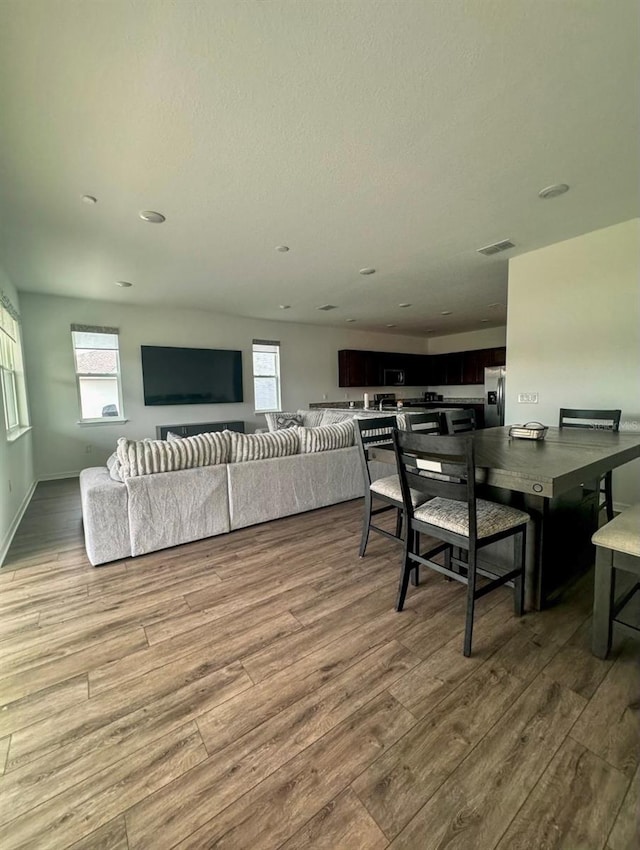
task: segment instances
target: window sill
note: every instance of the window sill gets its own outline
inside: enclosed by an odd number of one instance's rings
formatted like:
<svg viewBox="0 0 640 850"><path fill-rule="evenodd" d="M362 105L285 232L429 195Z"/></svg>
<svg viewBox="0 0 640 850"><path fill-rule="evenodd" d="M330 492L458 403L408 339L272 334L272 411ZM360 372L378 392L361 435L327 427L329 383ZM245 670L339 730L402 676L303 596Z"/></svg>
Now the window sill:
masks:
<svg viewBox="0 0 640 850"><path fill-rule="evenodd" d="M111 425L127 423L129 420L125 418L110 417L108 418L90 420L79 420L76 424L82 427L93 426Z"/></svg>
<svg viewBox="0 0 640 850"><path fill-rule="evenodd" d="M275 409L271 410L254 410L254 414L257 415L269 413L280 413L283 411L280 409Z"/></svg>
<svg viewBox="0 0 640 850"><path fill-rule="evenodd" d="M24 426L14 429L9 433L6 434L6 438L7 442L14 442L24 435L32 430L32 426Z"/></svg>

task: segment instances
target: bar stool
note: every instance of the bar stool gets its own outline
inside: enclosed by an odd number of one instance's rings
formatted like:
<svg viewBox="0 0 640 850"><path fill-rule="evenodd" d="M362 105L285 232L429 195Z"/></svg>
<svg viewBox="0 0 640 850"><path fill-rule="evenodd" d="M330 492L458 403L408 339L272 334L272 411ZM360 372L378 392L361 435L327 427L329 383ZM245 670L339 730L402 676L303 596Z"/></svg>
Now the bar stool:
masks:
<svg viewBox="0 0 640 850"><path fill-rule="evenodd" d="M445 416L447 428L447 432L450 436L476 430L476 423L475 410L471 407L470 409L454 410L449 410L445 411Z"/></svg>
<svg viewBox="0 0 640 850"><path fill-rule="evenodd" d="M605 410L560 408L559 415L559 428L600 429L618 432L621 416L621 409L609 409ZM599 505L599 510L605 510L608 522L614 519L612 487L612 470L604 474L598 485L603 500Z"/></svg>
<svg viewBox="0 0 640 850"><path fill-rule="evenodd" d="M617 618L620 613L640 587L640 502L622 512L614 519L598 530L592 537L592 542L597 546L596 555L592 641L592 653L599 658L606 658L611 646L613 629L631 635L640 635L640 629ZM638 581L617 599L615 597L616 570L632 574Z"/></svg>

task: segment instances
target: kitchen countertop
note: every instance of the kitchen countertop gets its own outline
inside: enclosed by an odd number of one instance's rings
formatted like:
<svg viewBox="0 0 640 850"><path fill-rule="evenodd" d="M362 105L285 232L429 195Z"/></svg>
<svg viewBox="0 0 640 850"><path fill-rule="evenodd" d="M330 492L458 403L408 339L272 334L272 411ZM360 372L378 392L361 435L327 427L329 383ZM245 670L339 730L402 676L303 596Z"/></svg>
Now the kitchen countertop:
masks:
<svg viewBox="0 0 640 850"><path fill-rule="evenodd" d="M449 408L475 404L484 405L484 398L444 398L440 400L432 402L426 402L423 398L413 397L401 398L404 405L414 410L418 408L413 406L415 405L426 410L432 410L436 407L444 405ZM341 410L364 409L363 400L355 400L351 409L348 402L343 401L326 401L309 403L309 409L321 409L319 408ZM375 406L371 398L369 410L373 410Z"/></svg>

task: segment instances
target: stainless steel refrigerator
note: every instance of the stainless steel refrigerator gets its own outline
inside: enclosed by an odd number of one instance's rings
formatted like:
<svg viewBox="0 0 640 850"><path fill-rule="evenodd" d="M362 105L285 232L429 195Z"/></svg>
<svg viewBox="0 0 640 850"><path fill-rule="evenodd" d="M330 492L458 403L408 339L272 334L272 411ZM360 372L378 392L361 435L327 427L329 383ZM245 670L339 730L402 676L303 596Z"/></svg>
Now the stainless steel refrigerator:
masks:
<svg viewBox="0 0 640 850"><path fill-rule="evenodd" d="M484 368L484 428L504 425L505 409L505 381L506 371L504 367Z"/></svg>

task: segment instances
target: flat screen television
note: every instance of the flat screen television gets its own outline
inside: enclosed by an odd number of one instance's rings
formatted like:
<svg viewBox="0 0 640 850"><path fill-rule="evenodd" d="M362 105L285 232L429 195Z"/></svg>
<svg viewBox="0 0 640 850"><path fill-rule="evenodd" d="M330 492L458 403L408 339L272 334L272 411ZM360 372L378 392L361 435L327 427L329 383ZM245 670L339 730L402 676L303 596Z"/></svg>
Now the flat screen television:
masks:
<svg viewBox="0 0 640 850"><path fill-rule="evenodd" d="M145 405L213 404L243 402L242 352L238 350L221 350L192 348L141 346L141 354Z"/></svg>

